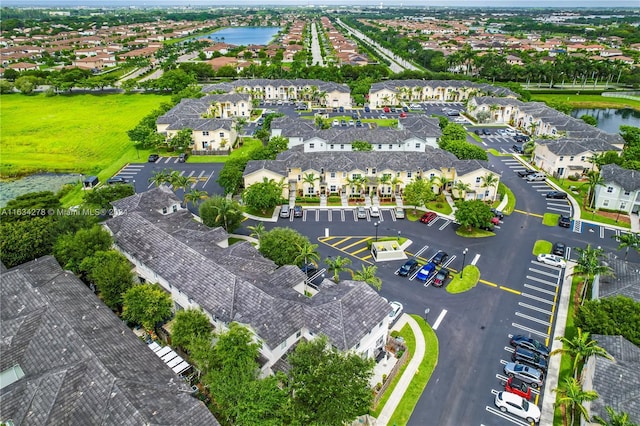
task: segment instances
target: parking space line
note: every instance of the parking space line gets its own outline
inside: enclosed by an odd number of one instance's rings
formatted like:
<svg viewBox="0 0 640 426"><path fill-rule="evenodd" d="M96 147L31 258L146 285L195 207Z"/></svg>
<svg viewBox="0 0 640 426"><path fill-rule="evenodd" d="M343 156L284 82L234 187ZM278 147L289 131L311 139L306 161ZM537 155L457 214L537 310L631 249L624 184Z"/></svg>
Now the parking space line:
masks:
<svg viewBox="0 0 640 426"><path fill-rule="evenodd" d="M537 335L542 337L547 338L549 337L549 334L544 333L519 324L517 323L512 323L512 326L526 331Z"/></svg>
<svg viewBox="0 0 640 426"><path fill-rule="evenodd" d="M539 274L551 277L557 279L558 275L558 273L554 273L546 271L533 268L529 268L529 271Z"/></svg>
<svg viewBox="0 0 640 426"><path fill-rule="evenodd" d="M446 228L451 222L451 221L447 219L443 225L439 227L439 230L442 230Z"/></svg>
<svg viewBox="0 0 640 426"><path fill-rule="evenodd" d="M474 257L472 261L469 263L472 265L476 265L476 264L480 257L480 255L478 252Z"/></svg>
<svg viewBox="0 0 640 426"><path fill-rule="evenodd" d="M531 305L528 304L523 302L519 302L518 305L522 307L536 311L542 313L550 315L553 315L553 312Z"/></svg>
<svg viewBox="0 0 640 426"><path fill-rule="evenodd" d="M363 237L365 238L361 239L354 243L342 248L342 250L346 250L350 248L368 240L372 239L374 237Z"/></svg>
<svg viewBox="0 0 640 426"><path fill-rule="evenodd" d="M332 211L330 210L326 210L327 212L328 222L332 222Z"/></svg>
<svg viewBox="0 0 640 426"><path fill-rule="evenodd" d="M550 322L533 317L520 312L516 312L516 316L518 316L543 325L549 326L550 324Z"/></svg>
<svg viewBox="0 0 640 426"><path fill-rule="evenodd" d="M340 210L341 216L341 221L344 222L345 220L345 213L344 209L342 209Z"/></svg>
<svg viewBox="0 0 640 426"><path fill-rule="evenodd" d="M315 209L315 219L317 223L319 221L319 217L320 211L318 208L316 211Z"/></svg>
<svg viewBox="0 0 640 426"><path fill-rule="evenodd" d="M372 258L372 255L370 254L366 256L361 258L360 259L364 261L368 261L368 259Z"/></svg>
<svg viewBox="0 0 640 426"><path fill-rule="evenodd" d="M527 285L525 282L524 287L527 288L543 293L548 294L552 296L554 296L556 293L552 291L544 289L528 284Z"/></svg>
<svg viewBox="0 0 640 426"><path fill-rule="evenodd" d="M354 252L351 252L351 255L358 257L356 255L366 250L368 250L368 248L365 244L365 247Z"/></svg>
<svg viewBox="0 0 640 426"><path fill-rule="evenodd" d="M602 226L600 226L600 238L604 238L604 229L606 229Z"/></svg>
<svg viewBox="0 0 640 426"><path fill-rule="evenodd" d="M433 330L437 330L440 324L444 318L448 311L445 309L443 309L438 317L432 327Z"/></svg>
<svg viewBox="0 0 640 426"><path fill-rule="evenodd" d="M557 283L550 282L539 278L527 275L526 278L533 281L544 284L549 285L555 287L557 287Z"/></svg>
<svg viewBox="0 0 640 426"><path fill-rule="evenodd" d="M353 237L346 237L334 244L329 244L330 246L335 248L338 245L352 238Z"/></svg>
<svg viewBox="0 0 640 426"><path fill-rule="evenodd" d="M522 292L521 295L540 302L553 306L554 305L554 301L550 301L548 300L537 296Z"/></svg>
<svg viewBox="0 0 640 426"><path fill-rule="evenodd" d="M486 406L486 411L487 411L513 423L517 425L526 426L530 426L530 424L513 418L506 414L495 408L490 406Z"/></svg>

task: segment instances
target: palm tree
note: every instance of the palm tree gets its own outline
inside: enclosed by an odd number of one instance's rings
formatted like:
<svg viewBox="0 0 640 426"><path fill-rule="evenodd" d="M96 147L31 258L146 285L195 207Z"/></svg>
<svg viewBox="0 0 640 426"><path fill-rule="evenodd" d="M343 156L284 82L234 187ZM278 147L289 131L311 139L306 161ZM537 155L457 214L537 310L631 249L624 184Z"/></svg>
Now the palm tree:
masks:
<svg viewBox="0 0 640 426"><path fill-rule="evenodd" d="M640 234L636 233L623 233L625 234L615 235L611 236L619 243L617 250L624 248L626 247L624 260L626 263L629 251L629 248L633 248L640 253Z"/></svg>
<svg viewBox="0 0 640 426"><path fill-rule="evenodd" d="M589 422L589 417L587 409L584 407L583 402L592 401L598 398L598 394L594 390L584 391L579 381L573 377L565 378L564 387L553 389L558 393L560 397L557 401L558 404L565 405L566 409L565 414L565 425L567 412L570 412L570 425L574 425L574 419L577 412Z"/></svg>
<svg viewBox="0 0 640 426"><path fill-rule="evenodd" d="M599 346L596 341L590 339L590 334L587 332L583 332L581 328L577 328L577 333L573 338L569 339L563 336L555 338L563 343L563 347L555 350L550 353L550 355L561 354L568 354L573 360L573 365L574 377L578 377L581 369L579 369L581 363L585 361L592 355L599 356L612 360L614 360L612 356L603 348Z"/></svg>
<svg viewBox="0 0 640 426"><path fill-rule="evenodd" d="M390 184L391 186L392 179L390 174L383 174L382 176L378 177L378 184L382 186L383 189L382 192L384 195L384 188L389 186Z"/></svg>
<svg viewBox="0 0 640 426"><path fill-rule="evenodd" d="M230 222L235 222L235 218L242 216L242 212L239 208L238 204L230 198L226 197L220 197L220 200L212 208L215 214L215 221L219 223L222 222L223 224L223 228L228 231Z"/></svg>
<svg viewBox="0 0 640 426"><path fill-rule="evenodd" d="M154 183L157 187L169 181L169 175L167 171L164 170L155 172L154 173L153 175L149 180L150 183Z"/></svg>
<svg viewBox="0 0 640 426"><path fill-rule="evenodd" d="M601 257L603 256L604 250L600 248L592 248L589 243L585 248L576 247L575 249L578 254L578 259L577 259L573 274L583 277L585 284L583 287L581 298L583 299L587 293L588 283L591 283L594 276L598 275L614 276L612 269L608 266L601 263Z"/></svg>
<svg viewBox="0 0 640 426"><path fill-rule="evenodd" d="M492 188L497 186L499 180L496 176L496 175L492 173L489 173L481 177L482 182L481 187L484 188Z"/></svg>
<svg viewBox="0 0 640 426"><path fill-rule="evenodd" d="M300 266L302 264L306 265L310 262L317 266L317 265L320 260L320 256L317 250L318 246L317 244L313 244L307 241L302 244L296 244L296 249L297 247L299 253L296 257L294 261L295 264Z"/></svg>
<svg viewBox="0 0 640 426"><path fill-rule="evenodd" d="M615 412L613 408L609 406L606 406L605 409L607 413L609 420L605 420L599 416L594 416L592 420L597 423L604 426L640 426L629 419L629 414L625 412Z"/></svg>
<svg viewBox="0 0 640 426"><path fill-rule="evenodd" d="M313 188L313 192L315 195L315 182L320 180L320 177L315 175L314 173L306 173L303 177L302 181L308 185ZM305 195L309 193L305 192Z"/></svg>
<svg viewBox="0 0 640 426"><path fill-rule="evenodd" d="M593 171L595 165L598 169L604 164L604 160L606 156L607 155L603 152L599 152L601 153L595 153L590 157L586 160L591 163L592 163L592 167L591 170Z"/></svg>
<svg viewBox="0 0 640 426"><path fill-rule="evenodd" d="M184 202L188 204L190 201L195 207L200 200L208 198L208 193L205 191L201 191L196 189L192 189L192 190L184 194Z"/></svg>
<svg viewBox="0 0 640 426"><path fill-rule="evenodd" d="M250 237L253 237L259 240L266 230L264 225L263 222L260 222L255 225L246 227L251 231L250 233Z"/></svg>
<svg viewBox="0 0 640 426"><path fill-rule="evenodd" d="M458 198L463 199L465 198L466 194L470 189L471 191L471 185L462 181L458 180L454 185L453 188L457 193Z"/></svg>
<svg viewBox="0 0 640 426"><path fill-rule="evenodd" d="M400 189L400 185L404 184L403 183L403 181L398 177L396 176L395 175L391 181L391 184L395 193L399 193Z"/></svg>
<svg viewBox="0 0 640 426"><path fill-rule="evenodd" d="M587 174L587 182L582 185L587 185L589 189L588 195L587 197L588 205L591 209L593 207L593 203L595 200L595 190L597 186L604 186L604 180L599 172L589 171Z"/></svg>
<svg viewBox="0 0 640 426"><path fill-rule="evenodd" d="M452 180L448 178L445 176L441 176L437 178L439 182L440 189L440 193L446 191L449 184Z"/></svg>
<svg viewBox="0 0 640 426"><path fill-rule="evenodd" d="M366 265L362 264L360 270L356 271L352 271L352 276L353 280L362 281L370 285L376 289L376 290L380 291L382 284L382 279L376 276L377 270L377 266L373 265Z"/></svg>
<svg viewBox="0 0 640 426"><path fill-rule="evenodd" d="M329 271L333 271L333 278L334 282L339 283L339 273L346 271L350 271L350 269L346 266L351 264L351 260L349 258L345 258L340 256L336 256L335 258L329 257L324 260L327 265Z"/></svg>
<svg viewBox="0 0 640 426"><path fill-rule="evenodd" d="M183 189L184 192L191 183L190 179L187 176L181 175L177 172L172 172L172 173L169 177L169 181L171 185L173 185L174 188L179 189Z"/></svg>

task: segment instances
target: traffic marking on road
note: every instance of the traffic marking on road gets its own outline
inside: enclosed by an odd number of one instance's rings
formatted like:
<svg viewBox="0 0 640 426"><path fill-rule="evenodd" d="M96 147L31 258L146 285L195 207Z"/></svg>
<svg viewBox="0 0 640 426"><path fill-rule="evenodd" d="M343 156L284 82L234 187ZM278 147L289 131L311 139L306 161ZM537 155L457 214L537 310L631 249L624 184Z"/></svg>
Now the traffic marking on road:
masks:
<svg viewBox="0 0 640 426"><path fill-rule="evenodd" d="M444 224L439 227L439 230L442 230L446 228L451 222L450 220L446 219Z"/></svg>
<svg viewBox="0 0 640 426"><path fill-rule="evenodd" d="M483 281L482 279L478 281L482 283L490 286L496 288L498 287L498 284L497 284L484 280Z"/></svg>
<svg viewBox="0 0 640 426"><path fill-rule="evenodd" d="M527 288L538 291L539 292L551 295L555 295L555 292L544 289L528 284L524 284L524 287Z"/></svg>
<svg viewBox="0 0 640 426"><path fill-rule="evenodd" d="M352 237L346 237L333 244L329 244L331 247L335 247L346 241L350 239Z"/></svg>
<svg viewBox="0 0 640 426"><path fill-rule="evenodd" d="M554 306L554 301L551 301L537 296L522 292L521 295L528 298L550 305Z"/></svg>
<svg viewBox="0 0 640 426"><path fill-rule="evenodd" d="M374 237L365 237L360 239L354 243L342 248L342 250L346 250L352 247L362 243L363 242L371 239Z"/></svg>
<svg viewBox="0 0 640 426"><path fill-rule="evenodd" d="M550 326L550 322L533 317L520 312L516 312L516 316L518 316L540 324Z"/></svg>
<svg viewBox="0 0 640 426"><path fill-rule="evenodd" d="M437 330L440 324L444 318L448 311L445 309L443 309L432 327L433 330Z"/></svg>
<svg viewBox="0 0 640 426"><path fill-rule="evenodd" d="M536 277L528 275L527 274L526 278L532 281L552 286L557 287L557 283L550 282L541 278Z"/></svg>
<svg viewBox="0 0 640 426"><path fill-rule="evenodd" d="M350 254L354 256L357 255L357 254L369 249L365 244L365 248L364 246L363 248L353 252L350 252Z"/></svg>
<svg viewBox="0 0 640 426"><path fill-rule="evenodd" d="M549 337L549 334L544 333L528 327L524 326L514 322L513 324L512 322L512 326L534 334L538 335L542 337L547 338Z"/></svg>
<svg viewBox="0 0 640 426"><path fill-rule="evenodd" d="M520 213L526 215L532 216L534 217L538 217L542 218L544 216L540 214L532 213L516 209L514 209L514 212Z"/></svg>
<svg viewBox="0 0 640 426"><path fill-rule="evenodd" d="M510 292L514 294L520 295L521 293L520 291L516 290L503 286L499 286L500 289L506 291Z"/></svg>
<svg viewBox="0 0 640 426"><path fill-rule="evenodd" d="M531 305L528 304L523 302L519 302L518 305L524 308L530 309L535 311L549 315L553 315L553 311L549 311L545 309Z"/></svg>
<svg viewBox="0 0 640 426"><path fill-rule="evenodd" d="M480 257L480 253L476 254L470 264L472 265L476 265L476 264Z"/></svg>
<svg viewBox="0 0 640 426"><path fill-rule="evenodd" d="M530 424L517 419L513 418L507 414L502 412L500 410L490 406L486 406L486 410L491 413L496 415L517 425L524 426L530 426Z"/></svg>

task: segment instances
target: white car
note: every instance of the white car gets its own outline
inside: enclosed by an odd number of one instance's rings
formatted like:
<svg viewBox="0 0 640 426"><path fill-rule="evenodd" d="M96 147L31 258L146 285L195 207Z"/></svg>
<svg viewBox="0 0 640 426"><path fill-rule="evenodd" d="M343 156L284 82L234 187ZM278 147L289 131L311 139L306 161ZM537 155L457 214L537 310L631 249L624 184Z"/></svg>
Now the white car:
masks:
<svg viewBox="0 0 640 426"><path fill-rule="evenodd" d="M557 267L564 268L566 267L566 261L561 257L556 255L550 254L539 254L537 257L537 261L545 264Z"/></svg>
<svg viewBox="0 0 640 426"><path fill-rule="evenodd" d="M495 405L503 412L508 412L524 419L529 423L533 422L538 423L540 418L541 413L539 408L518 395L505 391L498 392L495 398Z"/></svg>
<svg viewBox="0 0 640 426"><path fill-rule="evenodd" d="M394 301L388 303L390 305L392 309L389 314L389 326L400 316L403 310L403 306L400 302Z"/></svg>
<svg viewBox="0 0 640 426"><path fill-rule="evenodd" d="M336 119L334 119L332 123L332 126L339 126L340 124L338 120Z"/></svg>
<svg viewBox="0 0 640 426"><path fill-rule="evenodd" d="M371 206L373 207L370 207L370 216L373 217L378 217L380 216L380 212L379 207L375 206Z"/></svg>
<svg viewBox="0 0 640 426"><path fill-rule="evenodd" d="M400 207L396 207L395 211L396 219L403 219L405 218L405 214L404 209Z"/></svg>

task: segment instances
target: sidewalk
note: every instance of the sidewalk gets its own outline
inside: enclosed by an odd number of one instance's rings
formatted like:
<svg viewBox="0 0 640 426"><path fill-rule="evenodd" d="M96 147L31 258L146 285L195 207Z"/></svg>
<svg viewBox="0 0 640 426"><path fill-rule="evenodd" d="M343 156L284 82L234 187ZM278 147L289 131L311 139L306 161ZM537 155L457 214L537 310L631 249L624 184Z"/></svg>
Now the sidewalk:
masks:
<svg viewBox="0 0 640 426"><path fill-rule="evenodd" d="M549 358L549 362L543 396L543 404L541 408L541 416L539 426L553 426L554 415L556 396L555 390L558 386L558 382L561 360L561 356L555 355ZM571 296L572 278L574 262L568 262L564 272L564 276L563 283L557 310L556 324L550 345L551 352L562 347L562 343L555 338L564 336L568 314L568 310Z"/></svg>
<svg viewBox="0 0 640 426"><path fill-rule="evenodd" d="M426 348L421 329L417 322L410 315L403 314L391 330L400 330L405 324L409 324L416 338L416 349L404 372L386 403L377 420L376 425L381 426L387 425L396 409L403 397L410 383L417 371L424 357Z"/></svg>

